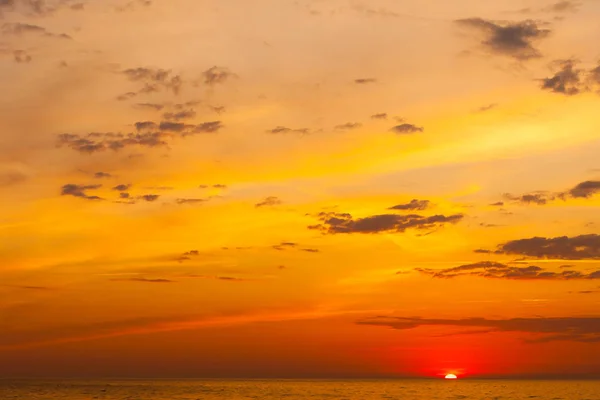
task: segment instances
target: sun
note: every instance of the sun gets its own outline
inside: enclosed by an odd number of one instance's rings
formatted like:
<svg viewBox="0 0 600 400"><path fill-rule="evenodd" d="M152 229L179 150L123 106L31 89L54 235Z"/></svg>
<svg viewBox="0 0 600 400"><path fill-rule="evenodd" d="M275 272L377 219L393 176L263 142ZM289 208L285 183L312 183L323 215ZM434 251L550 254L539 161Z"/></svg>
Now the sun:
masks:
<svg viewBox="0 0 600 400"><path fill-rule="evenodd" d="M457 376L454 374L447 374L446 376L445 374L445 379L454 380L452 379L457 379Z"/></svg>

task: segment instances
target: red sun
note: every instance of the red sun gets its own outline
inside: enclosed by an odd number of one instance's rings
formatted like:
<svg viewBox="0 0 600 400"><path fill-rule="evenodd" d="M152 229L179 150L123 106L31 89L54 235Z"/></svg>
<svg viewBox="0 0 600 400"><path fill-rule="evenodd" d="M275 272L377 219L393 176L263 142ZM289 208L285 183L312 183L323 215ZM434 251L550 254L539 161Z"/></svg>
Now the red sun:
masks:
<svg viewBox="0 0 600 400"><path fill-rule="evenodd" d="M458 379L456 378L458 377L454 374L447 374L446 376L445 374L445 379L450 380Z"/></svg>

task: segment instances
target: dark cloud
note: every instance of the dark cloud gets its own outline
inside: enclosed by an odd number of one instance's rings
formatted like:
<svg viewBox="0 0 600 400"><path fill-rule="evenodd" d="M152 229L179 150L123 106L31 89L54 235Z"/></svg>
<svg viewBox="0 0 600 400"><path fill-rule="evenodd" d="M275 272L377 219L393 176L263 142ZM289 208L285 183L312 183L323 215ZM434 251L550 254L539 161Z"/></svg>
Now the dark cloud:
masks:
<svg viewBox="0 0 600 400"><path fill-rule="evenodd" d="M575 68L575 61L571 60L566 60L562 61L559 61L560 69L551 77L542 79L541 89L567 95L574 95L579 94L582 90L586 90L582 86L582 81L581 76L584 70Z"/></svg>
<svg viewBox="0 0 600 400"><path fill-rule="evenodd" d="M391 128L390 130L395 133L400 134L411 134L415 133L424 132L424 128L423 127L419 127L415 125L407 123L403 123L398 125Z"/></svg>
<svg viewBox="0 0 600 400"><path fill-rule="evenodd" d="M322 223L317 225L309 226L309 229L319 230L324 233L333 234L340 234L357 233L368 234L386 232L403 232L408 229L431 229L441 227L446 224L454 224L461 221L465 216L461 214L446 216L442 215L424 216L413 214L406 215L386 214L354 219L351 214L346 213L322 212L317 215Z"/></svg>
<svg viewBox="0 0 600 400"><path fill-rule="evenodd" d="M377 81L377 79L373 78L359 78L361 79L356 79L355 78L354 83L359 84L363 84L376 83Z"/></svg>
<svg viewBox="0 0 600 400"><path fill-rule="evenodd" d="M340 130L351 130L360 128L362 125L363 124L354 122L349 122L347 123L335 126L335 129Z"/></svg>
<svg viewBox="0 0 600 400"><path fill-rule="evenodd" d="M321 250L310 248L302 248L304 249L300 249L300 251L312 253L319 253L320 251Z"/></svg>
<svg viewBox="0 0 600 400"><path fill-rule="evenodd" d="M493 53L508 56L521 61L541 57L541 53L534 46L534 42L540 39L547 37L551 31L547 29L540 28L539 23L531 20L503 24L494 22L480 18L470 18L455 21L460 25L478 30L484 34L485 36L481 44L488 50Z"/></svg>
<svg viewBox="0 0 600 400"><path fill-rule="evenodd" d="M116 151L131 146L156 147L167 146L167 141L170 137L164 133L158 132L134 133L125 134L119 133L101 133L93 132L86 135L72 134L68 133L58 135L58 139L57 146L66 146L76 151L89 154L108 150Z"/></svg>
<svg viewBox="0 0 600 400"><path fill-rule="evenodd" d="M101 185L83 185L71 184L67 184L62 186L61 191L61 195L66 196L72 196L81 198L89 200L102 200L102 198L97 196L91 196L86 193L87 190L94 190L103 186Z"/></svg>
<svg viewBox="0 0 600 400"><path fill-rule="evenodd" d="M585 181L580 183L568 191L568 195L574 198L589 198L595 194L600 192L600 181Z"/></svg>
<svg viewBox="0 0 600 400"><path fill-rule="evenodd" d="M573 280L600 279L600 271L593 272L588 274L572 270L557 272L552 271L536 266L515 267L496 262L487 261L463 265L457 267L439 270L422 268L415 269L420 272L431 276L435 278L453 278L463 276L473 276L494 279L523 280Z"/></svg>
<svg viewBox="0 0 600 400"><path fill-rule="evenodd" d="M203 80L205 84L211 86L224 83L231 78L237 76L225 67L214 66L207 70L202 73Z"/></svg>
<svg viewBox="0 0 600 400"><path fill-rule="evenodd" d="M176 137L184 137L198 134L211 133L215 133L224 127L221 121L211 121L198 124L187 124L176 122L164 121L159 124L149 121L142 121L135 124L137 132L125 134L121 133L104 133L92 132L85 135L73 134L67 133L58 135L58 146L66 146L79 152L86 153L92 153L110 150L116 151L124 148L133 146L152 147L164 147L168 145L168 141Z"/></svg>
<svg viewBox="0 0 600 400"><path fill-rule="evenodd" d="M171 91L175 94L179 93L183 83L182 78L178 75L172 75L171 70L157 69L140 67L138 68L127 69L121 72L132 82L142 83L143 87L138 90L137 94L157 92L163 89Z"/></svg>
<svg viewBox="0 0 600 400"><path fill-rule="evenodd" d="M223 184L215 184L211 187L218 189L227 189L227 185Z"/></svg>
<svg viewBox="0 0 600 400"><path fill-rule="evenodd" d="M68 35L63 33L57 34L50 32L41 26L23 23L5 23L2 27L3 34L8 35L16 35L35 34L40 35L46 37L62 39L73 39Z"/></svg>
<svg viewBox="0 0 600 400"><path fill-rule="evenodd" d="M266 131L267 133L274 134L281 134L294 133L304 135L304 134L308 134L310 131L306 128L294 129L283 126L278 126L274 128Z"/></svg>
<svg viewBox="0 0 600 400"><path fill-rule="evenodd" d="M258 208L262 207L273 206L284 204L283 203L278 197L273 196L269 196L260 202L254 205Z"/></svg>
<svg viewBox="0 0 600 400"><path fill-rule="evenodd" d="M157 200L160 196L161 195L151 194L145 194L147 195L138 196L138 199L141 199L148 202L153 202Z"/></svg>
<svg viewBox="0 0 600 400"><path fill-rule="evenodd" d="M430 200L422 200L414 199L409 202L409 203L396 205L388 209L392 210L424 210L428 208L430 204Z"/></svg>
<svg viewBox="0 0 600 400"><path fill-rule="evenodd" d="M163 118L167 120L179 121L193 118L196 116L196 112L193 110L183 110L185 111L173 112L168 112L163 114Z"/></svg>
<svg viewBox="0 0 600 400"><path fill-rule="evenodd" d="M176 199L176 204L182 205L185 204L195 204L202 203L207 201L206 199L196 198L180 198Z"/></svg>
<svg viewBox="0 0 600 400"><path fill-rule="evenodd" d="M492 206L504 206L504 202L498 202L490 204Z"/></svg>
<svg viewBox="0 0 600 400"><path fill-rule="evenodd" d="M383 120L387 119L388 115L387 113L380 113L376 114L370 116L371 119L378 119Z"/></svg>
<svg viewBox="0 0 600 400"><path fill-rule="evenodd" d="M119 197L122 199L128 199L130 198L130 194L125 192L123 192L119 194Z"/></svg>
<svg viewBox="0 0 600 400"><path fill-rule="evenodd" d="M129 190L132 186L132 184L121 184L112 188L112 190L119 191L123 192Z"/></svg>
<svg viewBox="0 0 600 400"><path fill-rule="evenodd" d="M572 237L565 236L552 238L538 237L510 241L500 245L496 251L497 254L504 254L519 255L531 257L542 258L570 260L595 259L600 259L600 235L594 234L589 234Z"/></svg>
<svg viewBox="0 0 600 400"><path fill-rule="evenodd" d="M95 173L94 174L94 178L100 179L105 178L110 178L113 176L109 173L103 172L97 172Z"/></svg>
<svg viewBox="0 0 600 400"><path fill-rule="evenodd" d="M379 316L359 321L356 324L387 327L400 330L413 329L425 326L440 326L470 328L487 328L487 332L515 332L537 334L543 336L529 342L538 342L561 341L596 342L600 341L600 317L546 317L530 318L492 319L480 318L450 319L433 319L394 317Z"/></svg>

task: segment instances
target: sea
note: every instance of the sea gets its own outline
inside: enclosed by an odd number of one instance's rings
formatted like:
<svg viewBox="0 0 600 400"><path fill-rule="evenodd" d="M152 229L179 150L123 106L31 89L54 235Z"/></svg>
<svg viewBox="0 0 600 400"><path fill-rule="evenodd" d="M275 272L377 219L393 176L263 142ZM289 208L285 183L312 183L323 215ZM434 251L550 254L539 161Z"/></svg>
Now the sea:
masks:
<svg viewBox="0 0 600 400"><path fill-rule="evenodd" d="M434 380L337 380L333 381L321 380L140 380L63 381L53 380L42 381L30 380L0 380L0 399L39 400L200 400L237 400L248 399L259 400L306 399L365 400L393 399L412 400L430 400L434 399L463 400L469 399L478 400L490 399L497 400L545 399L552 400L600 400L600 381L518 380L465 380L456 381Z"/></svg>

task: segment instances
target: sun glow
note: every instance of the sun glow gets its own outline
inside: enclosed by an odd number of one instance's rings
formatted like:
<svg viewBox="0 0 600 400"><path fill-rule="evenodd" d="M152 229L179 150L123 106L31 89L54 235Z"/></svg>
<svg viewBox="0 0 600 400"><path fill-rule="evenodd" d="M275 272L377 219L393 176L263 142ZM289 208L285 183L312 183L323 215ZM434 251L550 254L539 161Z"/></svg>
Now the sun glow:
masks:
<svg viewBox="0 0 600 400"><path fill-rule="evenodd" d="M457 379L457 376L454 374L447 374L446 376L445 374L445 379L451 379L449 380Z"/></svg>

